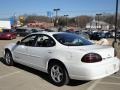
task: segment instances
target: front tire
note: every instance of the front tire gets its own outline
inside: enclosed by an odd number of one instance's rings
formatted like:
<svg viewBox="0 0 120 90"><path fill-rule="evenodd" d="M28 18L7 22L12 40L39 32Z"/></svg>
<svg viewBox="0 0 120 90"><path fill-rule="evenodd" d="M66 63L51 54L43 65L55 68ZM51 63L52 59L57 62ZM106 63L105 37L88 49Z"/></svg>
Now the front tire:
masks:
<svg viewBox="0 0 120 90"><path fill-rule="evenodd" d="M68 84L69 82L69 77L67 71L64 66L65 65L63 65L59 63L53 62L53 63L49 65L49 75L54 85L58 86L62 86Z"/></svg>
<svg viewBox="0 0 120 90"><path fill-rule="evenodd" d="M12 66L13 64L13 60L12 55L10 51L6 51L5 54L5 64L9 66Z"/></svg>
<svg viewBox="0 0 120 90"><path fill-rule="evenodd" d="M10 39L11 40L14 38L11 36Z"/></svg>

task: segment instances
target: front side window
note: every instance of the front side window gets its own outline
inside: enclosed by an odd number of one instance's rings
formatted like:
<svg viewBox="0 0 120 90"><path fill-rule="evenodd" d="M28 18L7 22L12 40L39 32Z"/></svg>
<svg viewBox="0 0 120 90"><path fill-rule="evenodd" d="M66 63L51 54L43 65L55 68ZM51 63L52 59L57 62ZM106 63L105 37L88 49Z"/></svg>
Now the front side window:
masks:
<svg viewBox="0 0 120 90"><path fill-rule="evenodd" d="M21 41L21 44L27 46L35 46L36 41L37 37L36 35L32 35L30 36L29 36Z"/></svg>
<svg viewBox="0 0 120 90"><path fill-rule="evenodd" d="M83 38L78 35L69 33L60 33L58 34L54 34L53 37L60 43L67 46L77 46L90 45L93 43L89 41L88 40Z"/></svg>

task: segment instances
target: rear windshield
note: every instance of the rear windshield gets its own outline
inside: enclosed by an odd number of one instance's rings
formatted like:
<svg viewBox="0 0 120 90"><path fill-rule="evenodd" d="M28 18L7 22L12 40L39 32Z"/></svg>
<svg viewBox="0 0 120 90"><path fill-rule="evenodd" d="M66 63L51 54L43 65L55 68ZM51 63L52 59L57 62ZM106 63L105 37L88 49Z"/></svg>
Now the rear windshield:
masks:
<svg viewBox="0 0 120 90"><path fill-rule="evenodd" d="M88 45L92 45L93 43L88 40L84 38L83 38L79 35L68 33L61 33L57 34L54 34L53 37L60 43L67 46L81 46Z"/></svg>

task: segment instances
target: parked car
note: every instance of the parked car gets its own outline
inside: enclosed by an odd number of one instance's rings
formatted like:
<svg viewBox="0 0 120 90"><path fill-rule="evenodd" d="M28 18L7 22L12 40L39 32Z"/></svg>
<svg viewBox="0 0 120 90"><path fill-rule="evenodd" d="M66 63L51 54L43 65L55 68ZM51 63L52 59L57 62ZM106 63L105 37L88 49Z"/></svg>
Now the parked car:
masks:
<svg viewBox="0 0 120 90"><path fill-rule="evenodd" d="M6 39L11 40L16 38L16 34L15 30L7 29L3 29L1 33L0 34L0 39Z"/></svg>
<svg viewBox="0 0 120 90"><path fill-rule="evenodd" d="M25 31L26 35L24 36L26 36L32 33L40 32L40 30L34 29L29 29L31 30L27 30Z"/></svg>
<svg viewBox="0 0 120 90"><path fill-rule="evenodd" d="M85 39L79 35L74 34L70 33L62 32L38 32L40 33L36 33L29 35L16 43L14 43L10 44L5 47L4 55L5 63L8 65L13 65L14 63L15 62L28 66L47 73L49 74L50 78L55 85L60 86L67 84L68 84L70 79L83 80L94 80L106 77L118 71L120 62L118 58L114 55L114 48L110 47L112 46L107 46L95 45L91 42L89 40Z"/></svg>
<svg viewBox="0 0 120 90"><path fill-rule="evenodd" d="M105 38L105 33L101 32L95 32L91 35L90 39L93 40L99 40L103 38Z"/></svg>
<svg viewBox="0 0 120 90"><path fill-rule="evenodd" d="M120 38L120 32L117 32L116 36L119 40Z"/></svg>
<svg viewBox="0 0 120 90"><path fill-rule="evenodd" d="M93 32L92 34L91 32L90 39L93 40L99 40L103 38L113 38L112 32Z"/></svg>
<svg viewBox="0 0 120 90"><path fill-rule="evenodd" d="M31 30L25 29L16 29L17 35L20 36L24 37L32 33L38 32L38 30L34 29L29 29Z"/></svg>
<svg viewBox="0 0 120 90"><path fill-rule="evenodd" d="M53 30L49 29L45 29L42 31L53 32Z"/></svg>
<svg viewBox="0 0 120 90"><path fill-rule="evenodd" d="M28 34L27 29L21 29L17 28L16 30L17 36L23 36L23 37L27 35Z"/></svg>
<svg viewBox="0 0 120 90"><path fill-rule="evenodd" d="M105 38L113 38L113 36L111 32L108 32L104 33L105 35L104 39Z"/></svg>

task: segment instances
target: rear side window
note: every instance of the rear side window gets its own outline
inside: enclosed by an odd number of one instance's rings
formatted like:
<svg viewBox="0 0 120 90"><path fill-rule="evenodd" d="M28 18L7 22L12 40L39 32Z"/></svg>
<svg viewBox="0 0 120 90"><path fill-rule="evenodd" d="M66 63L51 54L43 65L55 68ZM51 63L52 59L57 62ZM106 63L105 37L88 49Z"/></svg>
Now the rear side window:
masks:
<svg viewBox="0 0 120 90"><path fill-rule="evenodd" d="M37 40L36 45L38 47L51 47L55 46L55 42L52 38L48 36L43 34L44 35L39 35Z"/></svg>

